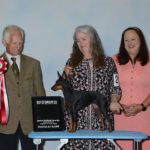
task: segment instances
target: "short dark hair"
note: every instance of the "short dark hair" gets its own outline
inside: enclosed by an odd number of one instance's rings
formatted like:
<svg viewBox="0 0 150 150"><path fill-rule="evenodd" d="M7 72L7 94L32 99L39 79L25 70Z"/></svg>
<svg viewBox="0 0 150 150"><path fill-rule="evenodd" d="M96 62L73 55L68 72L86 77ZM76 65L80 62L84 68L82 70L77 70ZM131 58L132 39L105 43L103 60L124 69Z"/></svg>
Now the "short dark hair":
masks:
<svg viewBox="0 0 150 150"><path fill-rule="evenodd" d="M123 31L121 40L120 44L119 53L117 57L118 61L119 64L122 65L127 64L130 59L130 58L127 51L126 52L124 41L124 37L125 33L129 30L134 30L136 32L140 39L141 45L140 43L140 48L139 52L136 57L134 61L139 60L142 66L146 65L148 63L149 59L149 54L148 49L144 35L142 31L137 27L129 27Z"/></svg>

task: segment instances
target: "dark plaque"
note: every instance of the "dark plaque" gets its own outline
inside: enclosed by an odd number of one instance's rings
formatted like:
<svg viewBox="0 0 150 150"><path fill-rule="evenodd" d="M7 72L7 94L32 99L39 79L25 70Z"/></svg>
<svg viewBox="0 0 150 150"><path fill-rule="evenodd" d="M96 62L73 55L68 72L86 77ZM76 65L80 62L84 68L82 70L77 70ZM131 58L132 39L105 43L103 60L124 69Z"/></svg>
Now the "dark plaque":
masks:
<svg viewBox="0 0 150 150"><path fill-rule="evenodd" d="M41 97L35 96L37 97L32 97L32 101L33 115L33 119L34 131L55 131L64 130L64 111L63 113L64 102L63 98L58 96L49 96Z"/></svg>

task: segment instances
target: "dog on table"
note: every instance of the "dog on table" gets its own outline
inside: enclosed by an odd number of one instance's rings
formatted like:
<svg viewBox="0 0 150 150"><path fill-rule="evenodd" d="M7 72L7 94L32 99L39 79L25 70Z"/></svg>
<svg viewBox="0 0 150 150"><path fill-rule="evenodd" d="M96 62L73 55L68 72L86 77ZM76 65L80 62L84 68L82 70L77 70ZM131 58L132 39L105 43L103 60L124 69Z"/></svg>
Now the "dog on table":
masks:
<svg viewBox="0 0 150 150"><path fill-rule="evenodd" d="M58 76L58 78L56 82L52 87L51 89L54 91L61 90L63 91L63 93L65 100L65 105L67 110L69 114L70 121L70 125L69 132L75 132L77 127L77 112L87 106L91 104L94 104L98 107L94 107L96 113L99 119L101 120L102 124L101 130L105 130L105 127L104 122L102 117L102 113L105 118L108 125L108 131L111 132L112 132L112 128L107 112L107 101L104 95L100 94L99 92L93 91L79 91L73 90L72 86L70 84L67 76L65 72L64 71L62 77L59 72L57 72Z"/></svg>

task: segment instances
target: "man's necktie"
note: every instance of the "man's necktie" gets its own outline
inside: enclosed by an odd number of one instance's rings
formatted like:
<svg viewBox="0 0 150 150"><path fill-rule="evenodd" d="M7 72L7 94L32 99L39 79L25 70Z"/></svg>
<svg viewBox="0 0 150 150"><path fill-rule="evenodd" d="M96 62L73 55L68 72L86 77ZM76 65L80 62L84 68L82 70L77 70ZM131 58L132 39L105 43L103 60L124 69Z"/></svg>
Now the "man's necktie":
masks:
<svg viewBox="0 0 150 150"><path fill-rule="evenodd" d="M16 63L16 58L15 57L11 57L11 59L13 62L12 66L11 66L17 80L19 80L19 71L18 67Z"/></svg>

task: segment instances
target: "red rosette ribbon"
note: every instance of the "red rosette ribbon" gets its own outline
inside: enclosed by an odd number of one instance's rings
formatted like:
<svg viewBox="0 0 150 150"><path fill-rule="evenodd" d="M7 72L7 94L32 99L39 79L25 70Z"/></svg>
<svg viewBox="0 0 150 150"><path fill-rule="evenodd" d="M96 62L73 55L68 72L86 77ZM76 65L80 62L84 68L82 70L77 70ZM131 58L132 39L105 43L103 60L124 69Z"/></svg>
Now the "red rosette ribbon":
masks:
<svg viewBox="0 0 150 150"><path fill-rule="evenodd" d="M0 121L1 125L6 125L8 120L9 112L8 100L7 95L5 83L4 73L8 70L8 64L6 60L1 56L0 57Z"/></svg>

